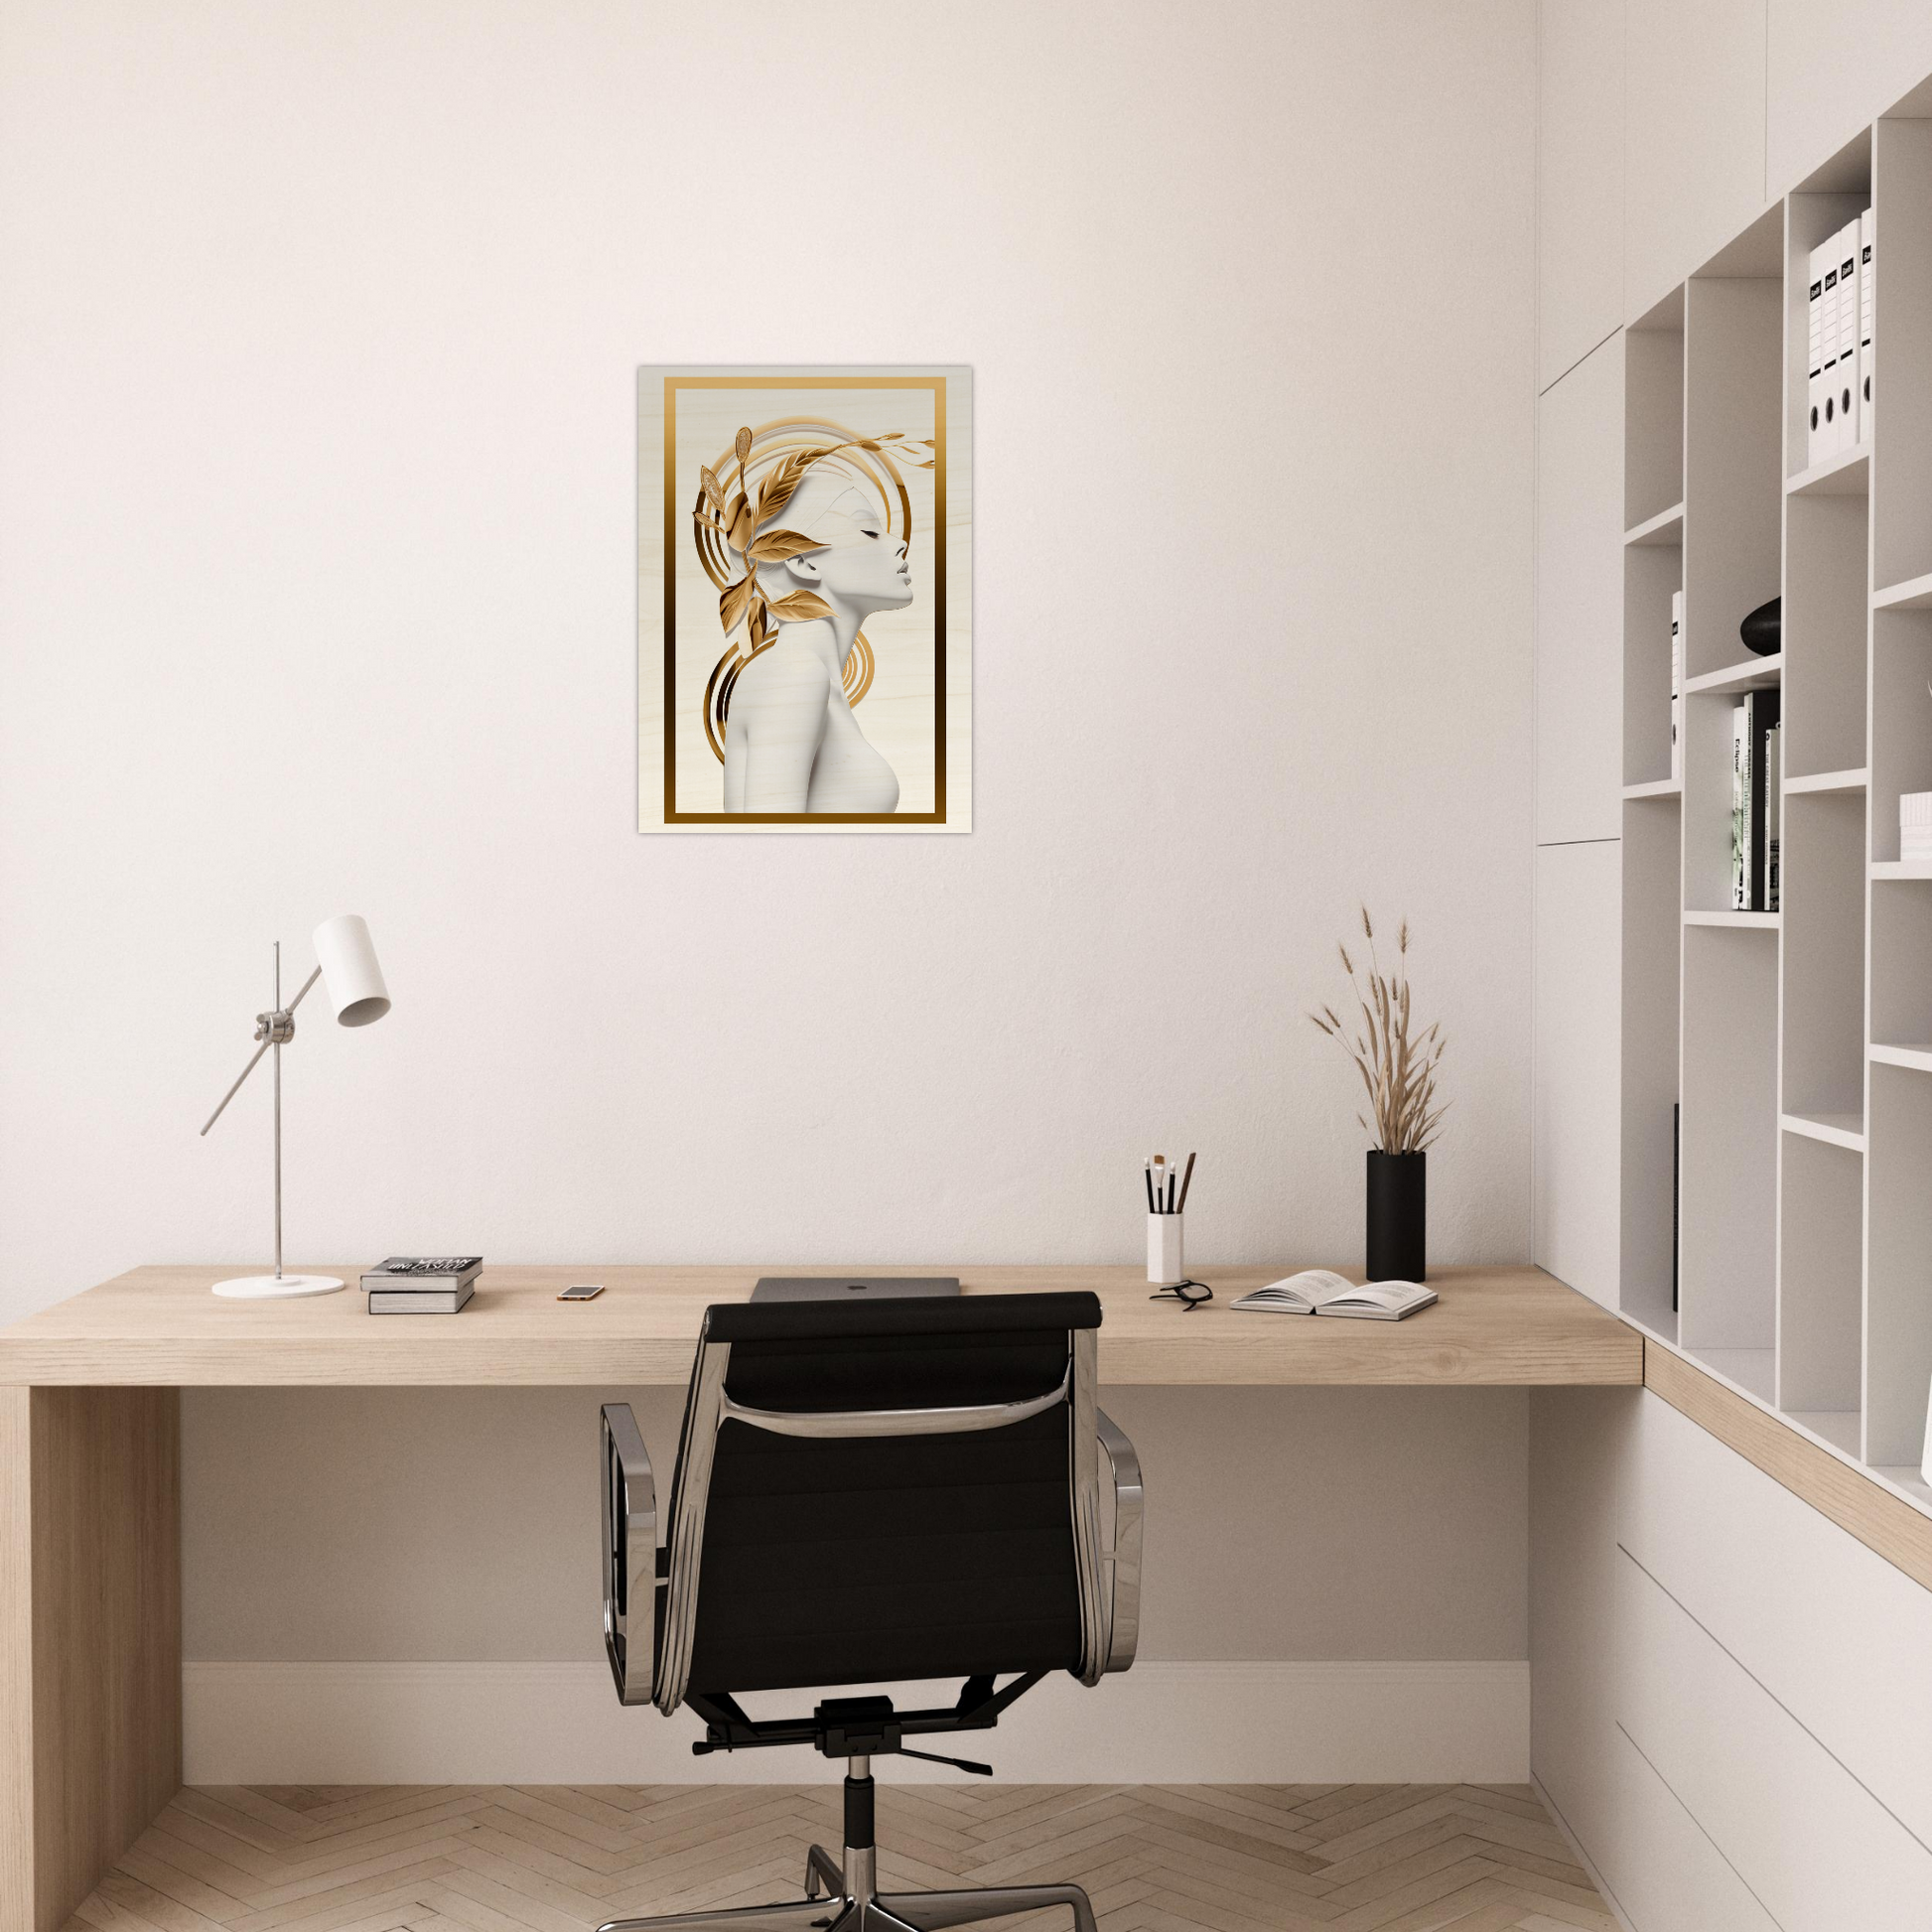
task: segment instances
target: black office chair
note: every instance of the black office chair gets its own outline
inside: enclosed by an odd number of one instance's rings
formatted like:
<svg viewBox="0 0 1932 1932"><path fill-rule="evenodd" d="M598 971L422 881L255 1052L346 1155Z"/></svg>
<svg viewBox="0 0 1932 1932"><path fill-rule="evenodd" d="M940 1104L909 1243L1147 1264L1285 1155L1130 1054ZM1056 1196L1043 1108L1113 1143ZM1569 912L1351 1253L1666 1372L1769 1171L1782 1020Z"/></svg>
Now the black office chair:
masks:
<svg viewBox="0 0 1932 1932"><path fill-rule="evenodd" d="M871 1758L896 1752L990 1775L990 1767L909 1748L905 1740L986 1727L1051 1671L1065 1670L1087 1685L1132 1665L1137 1639L1143 1489L1133 1446L1095 1405L1099 1301L1088 1293L719 1306L708 1309L687 1397L664 1549L659 1550L653 1472L628 1406L603 1408L607 1650L621 1703L690 1708L707 1725L694 1753L805 1742L846 1761L843 1861L811 1847L802 1901L613 1922L603 1932L929 1932L1055 1905L1070 1906L1078 1932L1096 1932L1087 1894L1074 1884L879 1895ZM952 1705L901 1712L880 1695L827 1698L808 1717L753 1720L736 1700L745 1693L957 1677L964 1681Z"/></svg>

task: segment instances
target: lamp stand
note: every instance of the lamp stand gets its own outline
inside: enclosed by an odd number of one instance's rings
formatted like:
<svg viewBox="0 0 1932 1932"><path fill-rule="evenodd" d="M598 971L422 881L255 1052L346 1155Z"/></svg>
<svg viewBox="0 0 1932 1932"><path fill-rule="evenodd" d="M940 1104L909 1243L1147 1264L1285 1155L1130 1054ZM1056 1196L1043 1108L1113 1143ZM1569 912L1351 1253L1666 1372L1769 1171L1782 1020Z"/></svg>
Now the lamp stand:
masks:
<svg viewBox="0 0 1932 1932"><path fill-rule="evenodd" d="M273 1002L270 1011L258 1014L254 1038L262 1043L201 1132L205 1136L265 1051L273 1055L274 1275L230 1279L213 1284L212 1294L229 1299L289 1299L333 1293L345 1288L343 1279L316 1275L286 1275L283 1270L282 1187L282 1110L281 1049L295 1035L294 1012L321 974L318 966L287 1009L281 1007L279 941L274 942Z"/></svg>

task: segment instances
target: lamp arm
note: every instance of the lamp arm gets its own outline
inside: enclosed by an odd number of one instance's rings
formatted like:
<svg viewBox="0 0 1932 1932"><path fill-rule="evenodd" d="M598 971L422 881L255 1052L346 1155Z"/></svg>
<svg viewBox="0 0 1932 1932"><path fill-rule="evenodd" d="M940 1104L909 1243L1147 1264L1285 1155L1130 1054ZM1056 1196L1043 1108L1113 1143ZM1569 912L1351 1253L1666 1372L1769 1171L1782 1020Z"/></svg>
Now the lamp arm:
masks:
<svg viewBox="0 0 1932 1932"><path fill-rule="evenodd" d="M322 969L319 963L314 969L286 1010L291 1016L321 976Z"/></svg>
<svg viewBox="0 0 1932 1932"><path fill-rule="evenodd" d="M261 1043L230 1087L200 1132L205 1137L269 1048L282 1042L293 1034L292 1024L277 1027L276 1022L291 1023L293 1013L322 975L318 964L288 1007L273 1015L261 1016L257 1032Z"/></svg>
<svg viewBox="0 0 1932 1932"><path fill-rule="evenodd" d="M205 1137L274 1041L265 1037L199 1133Z"/></svg>

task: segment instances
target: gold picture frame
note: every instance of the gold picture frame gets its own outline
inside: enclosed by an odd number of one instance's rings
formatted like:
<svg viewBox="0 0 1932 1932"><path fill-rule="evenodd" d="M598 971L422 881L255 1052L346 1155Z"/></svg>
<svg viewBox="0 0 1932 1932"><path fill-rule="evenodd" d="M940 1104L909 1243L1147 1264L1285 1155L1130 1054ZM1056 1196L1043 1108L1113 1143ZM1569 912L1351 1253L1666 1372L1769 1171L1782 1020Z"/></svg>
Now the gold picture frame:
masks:
<svg viewBox="0 0 1932 1932"><path fill-rule="evenodd" d="M644 367L638 377L637 822L640 833L970 832L972 782L971 370L961 367Z"/></svg>

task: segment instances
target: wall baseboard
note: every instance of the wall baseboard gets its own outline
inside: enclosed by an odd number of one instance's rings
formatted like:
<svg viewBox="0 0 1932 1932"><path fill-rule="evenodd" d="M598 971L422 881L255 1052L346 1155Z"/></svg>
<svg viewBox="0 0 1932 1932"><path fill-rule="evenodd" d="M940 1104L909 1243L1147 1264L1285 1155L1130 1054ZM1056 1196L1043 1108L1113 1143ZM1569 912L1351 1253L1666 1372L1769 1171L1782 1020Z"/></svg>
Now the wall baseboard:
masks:
<svg viewBox="0 0 1932 1932"><path fill-rule="evenodd" d="M1529 1663L1526 1661L1148 1663L1087 1691L1062 1675L1039 1686L991 1732L961 1734L958 1750L993 1761L1001 1781L1062 1783L1184 1782L1524 1782L1529 1776ZM697 1721L619 1707L602 1663L360 1663L192 1662L184 1666L186 1779L193 1784L614 1783L809 1782L827 1773L796 1749L691 1756ZM902 1759L891 1768L894 1780L959 1777L959 1773ZM756 1714L784 1702L767 1696L749 1701Z"/></svg>

